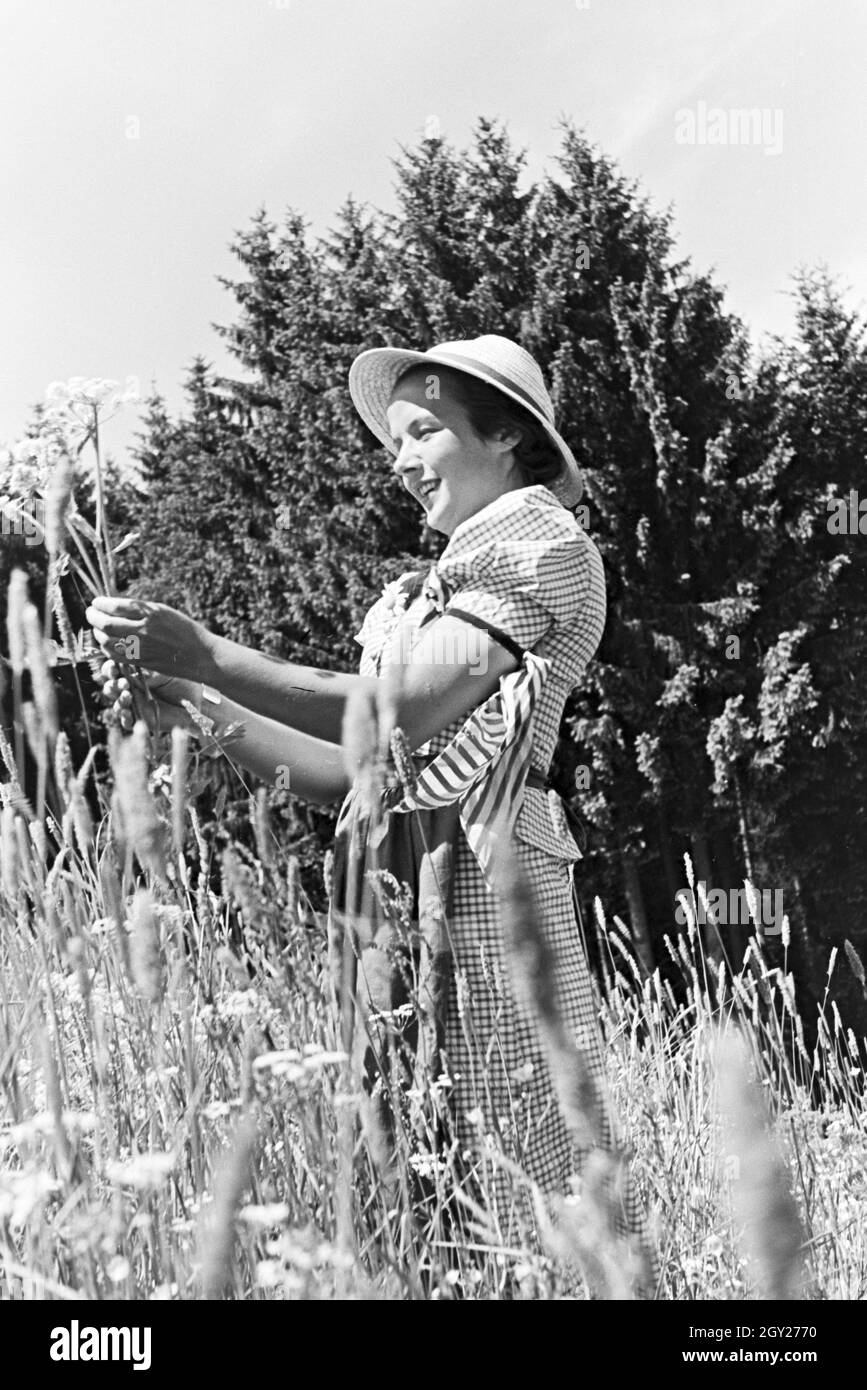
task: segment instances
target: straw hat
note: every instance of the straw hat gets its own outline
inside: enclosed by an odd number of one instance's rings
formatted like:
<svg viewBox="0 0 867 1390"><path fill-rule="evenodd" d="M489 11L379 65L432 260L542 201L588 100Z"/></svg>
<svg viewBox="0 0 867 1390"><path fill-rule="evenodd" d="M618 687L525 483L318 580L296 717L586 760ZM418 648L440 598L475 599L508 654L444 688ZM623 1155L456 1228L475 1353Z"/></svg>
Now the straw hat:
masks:
<svg viewBox="0 0 867 1390"><path fill-rule="evenodd" d="M405 370L414 365L448 367L465 373L487 383L527 410L543 427L562 458L561 475L549 485L565 506L574 506L580 499L583 487L580 469L570 449L555 428L553 407L539 367L534 358L514 341L498 335L488 334L471 339L443 342L424 352L384 347L364 351L353 362L348 376L351 398L364 422L392 454L397 453L389 431L386 414L396 382Z"/></svg>

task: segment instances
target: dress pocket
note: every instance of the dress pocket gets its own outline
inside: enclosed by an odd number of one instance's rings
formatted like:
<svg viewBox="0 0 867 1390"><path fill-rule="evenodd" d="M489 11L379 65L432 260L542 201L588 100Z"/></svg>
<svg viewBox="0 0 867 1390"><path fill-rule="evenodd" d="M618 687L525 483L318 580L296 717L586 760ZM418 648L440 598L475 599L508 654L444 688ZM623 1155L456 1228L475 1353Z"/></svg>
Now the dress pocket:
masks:
<svg viewBox="0 0 867 1390"><path fill-rule="evenodd" d="M569 863L580 860L583 856L569 828L560 798L557 793L536 788L526 788L515 826L515 836L521 841L543 851L552 857Z"/></svg>

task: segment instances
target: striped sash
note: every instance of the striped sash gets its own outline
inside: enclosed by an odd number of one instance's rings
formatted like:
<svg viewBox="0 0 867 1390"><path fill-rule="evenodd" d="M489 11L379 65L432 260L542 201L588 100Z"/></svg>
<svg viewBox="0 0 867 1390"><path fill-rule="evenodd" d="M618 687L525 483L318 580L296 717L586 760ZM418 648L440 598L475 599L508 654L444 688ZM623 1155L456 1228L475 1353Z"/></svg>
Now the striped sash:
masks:
<svg viewBox="0 0 867 1390"><path fill-rule="evenodd" d="M420 772L415 788L393 808L396 812L429 810L459 801L462 828L490 888L493 884L493 861L499 846L508 846L513 833L530 763L533 713L550 670L550 661L526 651L520 669L501 678L499 690L471 714L447 747Z"/></svg>
<svg viewBox="0 0 867 1390"><path fill-rule="evenodd" d="M518 670L501 678L498 690L472 713L448 745L419 772L415 789L389 808L398 813L434 809L460 802L459 812L462 828L489 887L493 887L493 862L499 846L509 846L521 804L531 756L533 714L552 665L549 659L525 650ZM434 564L426 575L423 571L407 577L404 590L408 601L420 594L428 606L419 628L447 611L450 590Z"/></svg>

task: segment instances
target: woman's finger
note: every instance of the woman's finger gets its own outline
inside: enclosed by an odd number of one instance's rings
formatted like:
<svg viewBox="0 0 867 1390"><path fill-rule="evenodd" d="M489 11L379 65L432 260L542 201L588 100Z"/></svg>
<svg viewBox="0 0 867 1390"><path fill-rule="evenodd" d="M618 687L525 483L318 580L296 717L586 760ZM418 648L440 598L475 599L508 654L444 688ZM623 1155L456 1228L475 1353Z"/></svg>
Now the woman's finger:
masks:
<svg viewBox="0 0 867 1390"><path fill-rule="evenodd" d="M101 613L130 620L142 620L146 615L142 604L136 600L97 594L92 601L92 607Z"/></svg>
<svg viewBox="0 0 867 1390"><path fill-rule="evenodd" d="M112 637L122 637L140 631L144 624L144 620L134 620L117 616L111 616L91 605L86 611L85 616L89 624Z"/></svg>
<svg viewBox="0 0 867 1390"><path fill-rule="evenodd" d="M137 648L138 639L133 637L118 639L112 637L99 628L93 628L93 638L106 656L118 661L134 661L138 659Z"/></svg>

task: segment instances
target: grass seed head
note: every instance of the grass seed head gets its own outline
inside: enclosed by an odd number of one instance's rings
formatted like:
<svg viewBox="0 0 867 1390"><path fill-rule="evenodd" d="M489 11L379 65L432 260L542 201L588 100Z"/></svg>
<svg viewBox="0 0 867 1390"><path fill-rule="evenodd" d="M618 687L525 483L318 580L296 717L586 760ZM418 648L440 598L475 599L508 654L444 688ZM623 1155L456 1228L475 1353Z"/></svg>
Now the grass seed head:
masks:
<svg viewBox="0 0 867 1390"><path fill-rule="evenodd" d="M24 610L28 602L28 582L26 572L17 568L12 571L9 581L7 599L7 629L10 667L14 675L20 676L24 671L26 647L24 625Z"/></svg>
<svg viewBox="0 0 867 1390"><path fill-rule="evenodd" d="M234 1274L235 1218L244 1192L250 1181L257 1138L256 1117L249 1112L239 1123L230 1146L217 1171L214 1184L214 1200L207 1214L201 1237L201 1261L203 1297L209 1300L219 1299L231 1286Z"/></svg>
<svg viewBox="0 0 867 1390"><path fill-rule="evenodd" d="M56 465L51 475L45 497L45 518L44 535L45 545L52 558L65 548L66 520L72 499L74 477L71 462L64 457Z"/></svg>
<svg viewBox="0 0 867 1390"><path fill-rule="evenodd" d="M186 812L187 772L189 745L189 735L188 731L176 726L172 729L171 752L171 795L173 844L176 852L181 853L183 849Z"/></svg>
<svg viewBox="0 0 867 1390"><path fill-rule="evenodd" d="M790 1300L801 1297L802 1261L802 1233L797 1208L790 1189L787 1170L773 1137L763 1096L752 1074L748 1050L738 1031L731 1029L718 1042L714 1059L717 1084L717 1108L723 1122L729 1161L733 1160L737 1179L732 1185L732 1201L744 1251L754 1262L762 1298Z"/></svg>
<svg viewBox="0 0 867 1390"><path fill-rule="evenodd" d="M166 878L162 828L148 784L148 759L147 728L143 721L138 721L129 737L120 736L108 742L115 776L116 807L119 811L123 836L133 847L141 863L162 879Z"/></svg>
<svg viewBox="0 0 867 1390"><path fill-rule="evenodd" d="M393 761L405 796L409 796L414 793L417 783L417 777L408 741L404 732L401 728L395 727L392 732L390 744Z"/></svg>
<svg viewBox="0 0 867 1390"><path fill-rule="evenodd" d="M152 894L148 889L138 889L134 895L129 915L130 931L130 969L133 981L138 991L150 1002L155 1003L161 999L164 991L164 976L159 927Z"/></svg>
<svg viewBox="0 0 867 1390"><path fill-rule="evenodd" d="M24 633L26 662L30 670L34 701L41 725L48 733L52 740L56 738L59 731L55 687L49 671L44 640L38 613L33 603L26 603L21 614L21 622Z"/></svg>
<svg viewBox="0 0 867 1390"><path fill-rule="evenodd" d="M346 701L342 731L342 745L346 772L349 779L363 790L371 805L374 805L381 788L381 775L379 755L378 711L377 698L369 689L354 686Z"/></svg>

